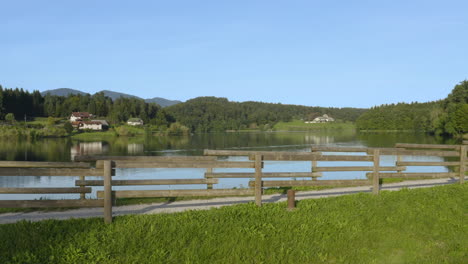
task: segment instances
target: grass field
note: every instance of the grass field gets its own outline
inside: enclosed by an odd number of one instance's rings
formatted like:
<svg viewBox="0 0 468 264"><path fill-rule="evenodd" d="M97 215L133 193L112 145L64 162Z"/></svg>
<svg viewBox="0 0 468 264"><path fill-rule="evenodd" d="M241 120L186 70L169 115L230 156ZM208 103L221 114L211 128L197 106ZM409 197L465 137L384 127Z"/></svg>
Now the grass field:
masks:
<svg viewBox="0 0 468 264"><path fill-rule="evenodd" d="M98 131L88 132L76 133L71 136L73 139L86 140L103 140L117 136L116 132L112 129L105 131Z"/></svg>
<svg viewBox="0 0 468 264"><path fill-rule="evenodd" d="M112 225L104 225L102 219L79 219L63 221L21 222L14 224L0 225L0 263L464 263L468 257L468 225L465 218L468 213L468 184L447 186L394 192L384 192L380 195L360 194L331 198L301 201L297 203L298 210L285 211L285 203L267 204L260 208L250 204L234 206L206 211L193 211L175 214L145 215L116 217Z"/></svg>
<svg viewBox="0 0 468 264"><path fill-rule="evenodd" d="M273 126L273 130L280 131L301 131L334 130L355 129L354 123L348 123L350 122L342 123L344 122L321 123L307 124L300 120L294 120L290 122L279 122Z"/></svg>

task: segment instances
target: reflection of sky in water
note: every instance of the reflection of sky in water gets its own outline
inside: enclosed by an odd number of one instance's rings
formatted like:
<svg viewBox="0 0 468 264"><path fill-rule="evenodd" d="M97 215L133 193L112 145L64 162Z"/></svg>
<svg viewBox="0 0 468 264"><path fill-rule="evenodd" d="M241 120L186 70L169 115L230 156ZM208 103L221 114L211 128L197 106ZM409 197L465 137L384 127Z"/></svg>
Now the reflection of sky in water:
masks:
<svg viewBox="0 0 468 264"><path fill-rule="evenodd" d="M116 169L116 175L113 180L134 179L199 179L204 177L205 169L193 169L139 168L135 169ZM19 177L8 177L0 176L0 187L70 187L74 186L74 182L79 177L60 177L56 176L40 177L25 176ZM263 172L311 172L311 161L265 161ZM51 199L74 199L79 198L79 194L2 194L0 198L4 200L13 199L38 199L42 198ZM205 189L207 185L169 185L153 186L147 185L145 186L114 186L112 190L158 190L181 189ZM323 177L318 178L323 180L342 179L365 179L366 172L323 172ZM214 185L214 188L246 188L251 179L243 178L232 178L228 179L219 179L219 183ZM372 162L335 162L318 161L318 167L345 166L372 166ZM447 172L448 168L439 166L426 167L418 166L407 167L407 172ZM402 161L444 161L442 157L413 157L405 156ZM396 156L381 156L381 166L395 166ZM224 172L249 172L253 173L255 169L228 169L221 168L212 170L217 173ZM104 189L101 187L92 187L93 191L91 194L87 194L87 197L96 198L96 191ZM247 157L229 157L228 160L233 161L248 161ZM288 180L292 178L263 178L266 180ZM100 180L100 177L87 177L86 179L91 180L95 179ZM343 155L349 153L325 153L332 154ZM356 155L364 155L364 153L352 153ZM307 179L311 179L297 177L296 180Z"/></svg>
<svg viewBox="0 0 468 264"><path fill-rule="evenodd" d="M437 143L434 138L426 135L399 134L360 134L328 131L321 133L298 133L294 132L286 133L223 133L199 134L189 137L172 138L167 137L137 138L133 139L117 138L110 141L90 142L71 142L65 139L55 139L39 140L34 143L28 142L0 142L0 156L4 160L68 161L76 155L104 155L117 156L140 155L175 156L183 155L202 155L204 149L247 150L278 151L310 151L310 146L347 147L390 147L399 142L424 143ZM200 179L204 177L205 169L161 169L117 169L115 179ZM6 177L0 176L0 187L74 187L78 177L29 177L25 176L17 177ZM311 161L296 162L286 161L266 161L263 172L311 172ZM74 199L79 198L79 194L16 194L4 195L0 194L0 199L37 199L41 198L52 199ZM205 189L207 185L165 185L163 186L114 186L113 190L126 189L150 189L157 190L180 189ZM319 179L364 179L366 172L323 172ZM214 185L214 188L238 188L247 187L250 179L235 179L219 179L219 183ZM318 162L318 166L372 166L372 162ZM447 167L407 167L407 172L447 172ZM445 161L441 157L404 157L403 161ZM381 166L395 166L396 156L381 156ZM213 172L254 172L254 169L214 169ZM325 155L365 155L365 153L348 153L326 152ZM233 161L247 161L247 157L228 157ZM94 198L97 190L102 190L102 187L92 187L93 193L86 195ZM292 178L270 178L270 180L287 180ZM90 180L95 179L101 180L101 177L86 177ZM220 161L227 158L220 157ZM295 178L299 180L304 178Z"/></svg>

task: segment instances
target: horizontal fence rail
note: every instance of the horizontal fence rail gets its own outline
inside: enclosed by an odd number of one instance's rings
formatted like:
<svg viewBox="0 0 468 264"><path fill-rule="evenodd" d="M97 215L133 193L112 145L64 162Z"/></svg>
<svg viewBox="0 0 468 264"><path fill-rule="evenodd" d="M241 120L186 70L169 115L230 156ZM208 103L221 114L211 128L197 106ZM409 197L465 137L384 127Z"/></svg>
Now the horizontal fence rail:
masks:
<svg viewBox="0 0 468 264"><path fill-rule="evenodd" d="M59 168L13 168L7 167L9 168L0 168L0 176L103 176L103 169L85 169L77 168L79 169Z"/></svg>
<svg viewBox="0 0 468 264"><path fill-rule="evenodd" d="M137 198L160 197L185 197L222 196L232 196L249 195L253 195L254 191L250 189L203 189L199 190L129 190L115 191L115 198ZM105 193L102 191L98 191L97 194L98 198L104 197Z"/></svg>
<svg viewBox="0 0 468 264"><path fill-rule="evenodd" d="M42 208L57 207L62 208L77 207L104 207L103 200L98 199L94 200L89 199L87 200L74 200L68 199L70 200L8 200L0 201L0 208Z"/></svg>
<svg viewBox="0 0 468 264"><path fill-rule="evenodd" d="M72 188L66 188L54 187L52 188L0 188L0 194L53 194L80 193L91 193L91 188L76 188L70 187Z"/></svg>
<svg viewBox="0 0 468 264"><path fill-rule="evenodd" d="M262 181L262 187L281 187L288 186L286 187L307 186L366 186L372 183L368 180L319 180L315 181L305 180L277 180L273 181ZM250 187L255 187L255 181L250 181L249 184Z"/></svg>
<svg viewBox="0 0 468 264"><path fill-rule="evenodd" d="M262 177L265 178L286 178L290 177L295 178L301 178L305 177L305 178L309 177L313 178L322 176L322 174L313 172L312 173L304 172L278 172L276 173L262 173ZM255 177L255 173L205 173L205 177L218 178L253 178Z"/></svg>
<svg viewBox="0 0 468 264"><path fill-rule="evenodd" d="M151 197L195 197L254 196L256 205L262 205L263 188L276 187L324 186L334 187L347 186L369 186L374 194L379 194L381 179L391 178L410 179L439 178L458 178L463 184L468 164L467 156L468 145L437 145L397 143L394 148L331 147L327 146L312 146L310 152L276 151L204 150L204 156L76 156L74 162L40 162L0 161L0 176L79 176L74 182L75 186L42 188L0 188L0 194L47 194L51 193L66 194L80 193L80 199L56 200L10 200L0 201L0 207L104 207L104 221L108 223L112 222L112 209L116 198ZM145 179L111 180L118 168L200 168L206 170L201 179ZM283 162L295 161L310 162L310 171L302 172L263 172L264 166L268 165L268 161ZM121 187L114 191L111 186L140 186L206 185L206 189L135 190L126 190ZM220 179L243 178L250 179L247 189L214 189L212 185L219 184ZM334 180L320 179L329 172L362 172L365 179L340 179ZM450 172L408 172L407 167L419 167L422 166L441 166L450 168ZM407 160L410 156L432 157L440 157L443 161L412 161L402 160L405 155ZM396 155L396 161L393 166L380 166L382 155ZM92 186L102 186L103 190L96 191L97 199L86 199L85 194L92 193ZM251 169L251 172L214 172L213 169L237 169ZM249 161L226 161L225 156L243 156ZM321 166L324 162L347 162L345 166ZM101 179L85 179L89 176L101 177ZM353 162L358 162L358 166L347 166ZM368 164L363 166L363 162Z"/></svg>
<svg viewBox="0 0 468 264"><path fill-rule="evenodd" d="M399 143L395 144L396 149L397 148L407 148L426 149L445 149L460 150L461 146L459 145L444 145L438 144L440 145L434 144L412 144L402 143Z"/></svg>
<svg viewBox="0 0 468 264"><path fill-rule="evenodd" d="M120 186L141 185L177 185L200 184L217 184L219 180L217 179L162 179L160 180L112 180L111 182L112 186ZM90 186L104 186L104 180L78 180L74 182L76 186L83 186L81 185Z"/></svg>
<svg viewBox="0 0 468 264"><path fill-rule="evenodd" d="M89 163L75 162L41 162L19 161L0 161L0 168L91 168L91 165Z"/></svg>

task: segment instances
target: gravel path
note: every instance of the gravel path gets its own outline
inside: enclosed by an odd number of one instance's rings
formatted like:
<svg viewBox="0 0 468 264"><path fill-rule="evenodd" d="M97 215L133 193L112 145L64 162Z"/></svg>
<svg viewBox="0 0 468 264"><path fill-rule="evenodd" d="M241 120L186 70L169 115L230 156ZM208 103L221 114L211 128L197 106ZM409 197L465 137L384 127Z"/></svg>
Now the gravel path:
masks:
<svg viewBox="0 0 468 264"><path fill-rule="evenodd" d="M113 207L113 216L133 214L145 214L172 213L190 210L207 210L211 208L218 208L224 206L253 202L255 197L227 197L223 198L218 198L202 200L181 201L161 203L119 206ZM64 211L16 213L8 213L0 214L0 224L13 223L23 220L32 221L39 221L49 219L63 220L73 218L80 218L103 217L103 208L83 208ZM339 188L317 191L302 191L296 193L296 200L324 198L352 194L362 192L371 192L371 187L367 186L363 187L353 187ZM455 179L435 179L433 180L421 180L387 184L382 185L382 190L396 191L405 188L423 188L456 183L459 181ZM273 195L263 195L263 202L268 203L286 201L287 198L285 194L275 194Z"/></svg>

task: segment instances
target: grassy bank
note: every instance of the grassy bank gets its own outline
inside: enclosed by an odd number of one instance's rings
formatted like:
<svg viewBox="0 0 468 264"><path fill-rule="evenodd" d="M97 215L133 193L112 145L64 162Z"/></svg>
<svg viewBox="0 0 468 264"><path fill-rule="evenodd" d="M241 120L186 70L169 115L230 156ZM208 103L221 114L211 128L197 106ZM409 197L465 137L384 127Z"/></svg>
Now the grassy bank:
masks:
<svg viewBox="0 0 468 264"><path fill-rule="evenodd" d="M266 205L258 208L251 204L228 207L206 211L194 211L174 214L148 215L117 217L112 225L104 225L101 219L81 219L62 221L46 221L35 223L23 222L0 226L0 263L462 263L468 258L468 227L465 221L468 208L465 202L468 198L468 184L461 185L456 184L448 186L393 192L384 192L378 196L363 194L298 202L298 210L287 212L284 203Z"/></svg>
<svg viewBox="0 0 468 264"><path fill-rule="evenodd" d="M290 122L279 122L274 125L273 130L280 131L310 131L333 130L343 130L348 129L355 130L355 125L350 122L343 123L345 122L318 123L306 123L301 120L294 120Z"/></svg>

